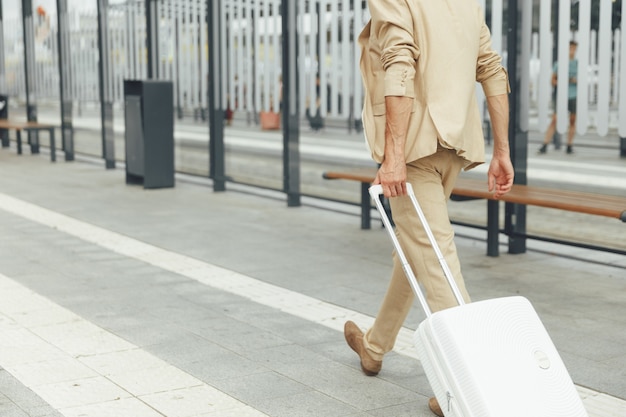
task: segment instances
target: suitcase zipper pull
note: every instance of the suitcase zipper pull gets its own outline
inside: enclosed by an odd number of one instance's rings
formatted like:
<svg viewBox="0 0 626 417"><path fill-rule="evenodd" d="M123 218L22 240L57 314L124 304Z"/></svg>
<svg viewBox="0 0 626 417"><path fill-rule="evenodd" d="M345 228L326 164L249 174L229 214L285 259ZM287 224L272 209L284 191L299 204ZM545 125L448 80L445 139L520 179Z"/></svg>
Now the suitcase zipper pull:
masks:
<svg viewBox="0 0 626 417"><path fill-rule="evenodd" d="M452 396L449 391L447 393L446 391L447 401L447 411L450 412L451 410L451 402Z"/></svg>

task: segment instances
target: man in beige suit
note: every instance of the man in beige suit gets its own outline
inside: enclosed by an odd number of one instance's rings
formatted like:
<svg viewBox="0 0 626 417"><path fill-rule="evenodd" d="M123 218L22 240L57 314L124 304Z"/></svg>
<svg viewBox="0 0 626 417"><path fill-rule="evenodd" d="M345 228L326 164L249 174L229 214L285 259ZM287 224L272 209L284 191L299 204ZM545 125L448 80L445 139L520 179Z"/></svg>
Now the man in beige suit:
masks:
<svg viewBox="0 0 626 417"><path fill-rule="evenodd" d="M469 301L453 239L454 233L447 213L447 202L459 172L484 162L484 139L475 92L477 82L481 83L486 96L493 129L494 147L487 180L489 188L498 197L510 190L514 175L509 153L508 134L508 76L501 64L501 58L491 47L490 35L481 10L475 0L369 0L370 20L359 37L362 52L361 70L366 90L363 118L366 137L373 158L380 166L374 183L382 185L385 197L389 197L397 234L415 274L425 290L430 309L436 311L456 305L454 297L446 282L434 252L406 194L406 182L411 183L440 247L465 299ZM392 349L397 335L412 305L414 295L398 259L394 253L391 281L374 325L364 334L355 323L348 321L345 326L345 337L351 348L359 355L362 369L366 375L373 376L381 370L383 356ZM434 397L428 402L432 411L439 416L444 416Z"/></svg>

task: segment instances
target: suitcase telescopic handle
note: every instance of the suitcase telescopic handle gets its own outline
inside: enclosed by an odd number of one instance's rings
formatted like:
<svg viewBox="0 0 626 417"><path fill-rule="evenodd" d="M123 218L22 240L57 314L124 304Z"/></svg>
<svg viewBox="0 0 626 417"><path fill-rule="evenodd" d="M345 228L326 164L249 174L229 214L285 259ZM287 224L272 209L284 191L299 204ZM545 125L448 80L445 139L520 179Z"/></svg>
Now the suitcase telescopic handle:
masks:
<svg viewBox="0 0 626 417"><path fill-rule="evenodd" d="M432 312L420 287L395 233L385 210L379 197L383 192L382 185L374 185L369 188L370 195L374 201L379 212L380 212L383 223L388 232L402 264L402 267L427 317L431 316ZM421 208L417 200L412 187L410 183L406 183L407 191L408 196L412 202L421 223L436 254L445 277L459 305L465 304L464 300L436 240Z"/></svg>

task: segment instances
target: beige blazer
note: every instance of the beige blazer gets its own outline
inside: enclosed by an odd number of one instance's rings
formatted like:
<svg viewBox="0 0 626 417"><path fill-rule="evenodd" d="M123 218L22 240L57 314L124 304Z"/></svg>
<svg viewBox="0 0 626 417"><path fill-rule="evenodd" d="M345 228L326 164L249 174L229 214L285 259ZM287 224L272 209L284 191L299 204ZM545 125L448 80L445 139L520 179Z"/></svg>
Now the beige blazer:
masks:
<svg viewBox="0 0 626 417"><path fill-rule="evenodd" d="M438 142L445 147L453 149L468 161L467 169L484 161L484 139L476 95L476 82L481 83L486 96L510 93L507 73L501 64L501 58L491 47L490 32L484 21L483 13L475 0L368 0L371 18L360 35L361 57L360 66L365 88L363 120L366 139L374 160L380 163L383 159L385 133L385 96L406 96L414 98L414 111L409 124L405 153L408 162L436 153Z"/></svg>

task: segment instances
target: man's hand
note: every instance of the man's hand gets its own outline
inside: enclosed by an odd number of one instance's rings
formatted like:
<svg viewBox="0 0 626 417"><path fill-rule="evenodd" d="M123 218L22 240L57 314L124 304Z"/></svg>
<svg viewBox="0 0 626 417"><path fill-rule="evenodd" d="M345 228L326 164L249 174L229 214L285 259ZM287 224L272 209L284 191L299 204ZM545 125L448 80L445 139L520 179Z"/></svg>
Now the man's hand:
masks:
<svg viewBox="0 0 626 417"><path fill-rule="evenodd" d="M513 184L514 176L514 170L508 153L494 153L488 171L488 181L489 191L494 193L494 198L499 198L506 193L510 191Z"/></svg>
<svg viewBox="0 0 626 417"><path fill-rule="evenodd" d="M492 159L488 171L488 181L489 191L494 192L494 197L498 198L510 191L513 184L514 176L514 170L510 158L510 154L508 138L509 114L509 109L508 97L506 94L486 97L493 130L494 144Z"/></svg>
<svg viewBox="0 0 626 417"><path fill-rule="evenodd" d="M406 195L406 180L407 176L406 169L406 165L404 160L393 160L393 158L386 158L379 169L373 183L374 185L379 184L382 186L384 195L386 198Z"/></svg>

